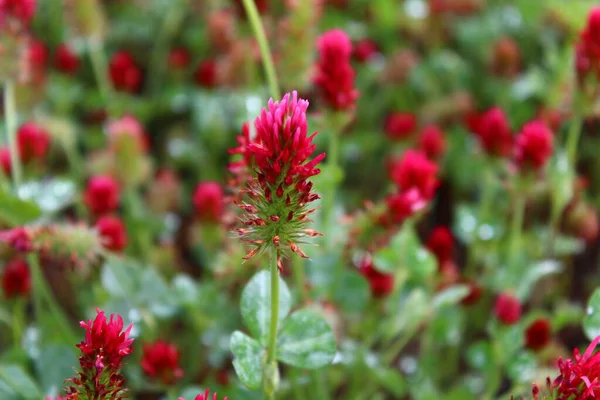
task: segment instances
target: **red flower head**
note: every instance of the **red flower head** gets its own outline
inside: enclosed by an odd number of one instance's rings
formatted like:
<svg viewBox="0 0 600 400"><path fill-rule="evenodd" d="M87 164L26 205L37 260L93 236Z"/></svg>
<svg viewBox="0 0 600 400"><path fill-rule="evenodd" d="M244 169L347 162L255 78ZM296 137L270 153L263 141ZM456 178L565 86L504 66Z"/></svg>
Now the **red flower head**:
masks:
<svg viewBox="0 0 600 400"><path fill-rule="evenodd" d="M324 152L311 160L310 158L317 146L311 142L317 132L309 136L306 115L308 101L298 98L297 92L285 95L280 102L269 100L267 109L263 109L260 116L254 122L256 133L255 138L245 137L237 141L242 145L232 152L242 154L248 161L249 170L255 174L243 191L248 194L244 203L238 205L247 214L243 222L247 228L238 230L241 236L258 247L246 256L248 258L272 245L279 247L284 251L289 250L301 256L306 257L296 243L310 236L319 235L315 231L305 228L309 222L308 215L315 210L309 208L309 204L320 197L312 191L312 183L308 179L321 172L316 166L325 156Z"/></svg>
<svg viewBox="0 0 600 400"><path fill-rule="evenodd" d="M553 150L553 134L546 124L539 120L535 120L526 124L522 129L516 140L515 147L515 159L520 168L529 167L538 170L544 167L547 161L552 154Z"/></svg>
<svg viewBox="0 0 600 400"><path fill-rule="evenodd" d="M600 340L600 336L594 339L590 344L582 356L577 348L574 351L574 360L569 359L565 360L559 357L558 366L561 374L554 380L553 385L558 399L596 400L600 394L600 352L593 354Z"/></svg>
<svg viewBox="0 0 600 400"><path fill-rule="evenodd" d="M509 123L503 111L499 107L494 107L483 114L478 121L473 121L473 127L477 128L474 132L479 138L481 145L488 154L496 156L506 156L511 153L512 141L512 135Z"/></svg>
<svg viewBox="0 0 600 400"><path fill-rule="evenodd" d="M354 58L358 61L362 63L368 62L375 56L379 53L379 47L376 42L370 39L362 39L355 44L353 54Z"/></svg>
<svg viewBox="0 0 600 400"><path fill-rule="evenodd" d="M219 222L221 219L223 214L224 198L224 193L220 184L213 181L199 183L196 187L192 199L196 214L201 221Z"/></svg>
<svg viewBox="0 0 600 400"><path fill-rule="evenodd" d="M44 71L48 63L49 56L47 47L43 41L32 38L29 42L28 53L28 60L33 71Z"/></svg>
<svg viewBox="0 0 600 400"><path fill-rule="evenodd" d="M3 146L1 147L0 148L0 168L1 166L3 172L6 176L10 176L11 175L12 167L10 150L8 146Z"/></svg>
<svg viewBox="0 0 600 400"><path fill-rule="evenodd" d="M314 84L318 87L324 102L332 109L341 111L354 109L359 94L354 85L355 73L350 63L350 59L352 51L352 44L346 33L339 29L335 29L326 32L319 37L317 44L319 52L319 58L316 68L316 75L314 79Z"/></svg>
<svg viewBox="0 0 600 400"><path fill-rule="evenodd" d="M438 169L437 165L428 159L421 151L409 150L403 154L401 159L393 163L391 167L391 178L399 187L403 191L407 191L414 188L418 190L422 198L428 200L432 198L438 185L437 175Z"/></svg>
<svg viewBox="0 0 600 400"><path fill-rule="evenodd" d="M543 348L550 342L551 338L551 327L550 323L547 319L543 318L539 318L532 323L525 331L525 346L530 349L535 350L539 350Z"/></svg>
<svg viewBox="0 0 600 400"><path fill-rule="evenodd" d="M44 129L35 123L29 122L22 125L17 132L17 144L21 160L26 163L37 158L39 160L45 158L50 146L50 137Z"/></svg>
<svg viewBox="0 0 600 400"><path fill-rule="evenodd" d="M109 65L109 74L114 87L118 90L133 93L137 92L140 88L142 80L142 74L133 57L127 51L119 51L112 56Z"/></svg>
<svg viewBox="0 0 600 400"><path fill-rule="evenodd" d="M578 80L580 84L583 84L585 80L589 73L591 73L594 67L597 63L593 59L589 53L584 43L577 43L575 49L575 68Z"/></svg>
<svg viewBox="0 0 600 400"><path fill-rule="evenodd" d="M7 298L20 296L24 297L28 295L31 289L31 280L29 267L26 261L20 258L14 258L5 264L2 274L2 287L4 295Z"/></svg>
<svg viewBox="0 0 600 400"><path fill-rule="evenodd" d="M217 71L216 64L214 60L205 60L201 61L194 73L194 79L197 85L207 88L213 88L216 86L217 78Z"/></svg>
<svg viewBox="0 0 600 400"><path fill-rule="evenodd" d="M494 312L499 321L506 325L512 325L519 321L521 314L521 304L519 300L513 295L508 293L503 293L498 296L495 303L495 307Z"/></svg>
<svg viewBox="0 0 600 400"><path fill-rule="evenodd" d="M102 240L104 247L111 251L120 252L126 247L128 239L125 226L122 220L116 216L106 215L99 218L95 225Z"/></svg>
<svg viewBox="0 0 600 400"><path fill-rule="evenodd" d="M88 208L95 214L103 214L113 211L118 207L120 196L120 192L119 187L115 179L110 176L104 175L99 175L91 178L88 183L84 195L84 201Z"/></svg>
<svg viewBox="0 0 600 400"><path fill-rule="evenodd" d="M387 206L392 222L398 224L417 212L427 206L427 200L423 198L418 189L413 188L406 191L389 195L386 199Z"/></svg>
<svg viewBox="0 0 600 400"><path fill-rule="evenodd" d="M420 149L426 154L428 158L434 160L438 158L443 155L445 151L446 145L443 132L438 126L434 125L429 125L424 127L419 138L418 144Z"/></svg>
<svg viewBox="0 0 600 400"><path fill-rule="evenodd" d="M211 399L210 394L210 389L206 389L205 393L203 394L199 394L193 399L196 400L218 400L217 395L217 393L214 393ZM228 400L228 398L226 397L222 400ZM179 400L184 400L184 399L180 397Z"/></svg>
<svg viewBox="0 0 600 400"><path fill-rule="evenodd" d="M54 64L56 69L66 74L71 75L75 74L79 68L80 60L78 56L65 44L61 44L57 49L55 55Z"/></svg>
<svg viewBox="0 0 600 400"><path fill-rule="evenodd" d="M455 240L450 230L445 226L437 226L431 233L426 243L426 247L435 255L440 265L446 261L453 259Z"/></svg>
<svg viewBox="0 0 600 400"><path fill-rule="evenodd" d="M168 61L169 67L174 70L186 68L189 64L191 60L191 56L189 52L186 48L173 48L169 54Z"/></svg>
<svg viewBox="0 0 600 400"><path fill-rule="evenodd" d="M483 292L482 288L476 281L462 280L461 283L466 284L469 288L469 292L467 296L462 299L461 304L466 306L470 306L475 304L479 301L482 296Z"/></svg>
<svg viewBox="0 0 600 400"><path fill-rule="evenodd" d="M4 23L7 18L15 19L25 26L29 25L34 16L36 8L36 0L0 0L0 26Z"/></svg>
<svg viewBox="0 0 600 400"><path fill-rule="evenodd" d="M123 358L131 353L133 338L128 338L132 327L132 323L123 331L124 324L121 315L111 315L108 322L103 311L97 309L97 315L94 321L80 322L80 326L86 329L85 339L77 346L82 354L79 360L81 370L76 377L69 380L72 385L67 388L67 399L72 400L86 398L119 400L124 398L125 389L123 388L124 378L120 373L123 363Z"/></svg>
<svg viewBox="0 0 600 400"><path fill-rule="evenodd" d="M159 340L151 344L143 344L143 355L140 363L143 370L146 375L152 378L158 378L164 384L173 384L175 381L183 376L183 371L179 365L179 352L176 345Z"/></svg>
<svg viewBox="0 0 600 400"><path fill-rule="evenodd" d="M407 112L395 112L388 115L385 121L384 130L387 136L392 140L396 141L405 139L412 135L417 128L418 122L416 117L413 113Z"/></svg>
<svg viewBox="0 0 600 400"><path fill-rule="evenodd" d="M596 61L600 60L600 7L598 6L592 9L588 15L587 25L584 30L581 34L581 40L585 48L587 53Z"/></svg>
<svg viewBox="0 0 600 400"><path fill-rule="evenodd" d="M384 297L390 294L394 288L394 275L382 273L375 269L370 256L365 256L361 262L359 268L360 273L367 279L371 288L371 292L374 297Z"/></svg>
<svg viewBox="0 0 600 400"><path fill-rule="evenodd" d="M141 123L132 115L127 114L119 119L112 120L108 123L107 128L110 146L113 151L117 151L122 147L124 151L128 151L127 147L131 140L133 142L137 151L146 152L148 147L148 138Z"/></svg>

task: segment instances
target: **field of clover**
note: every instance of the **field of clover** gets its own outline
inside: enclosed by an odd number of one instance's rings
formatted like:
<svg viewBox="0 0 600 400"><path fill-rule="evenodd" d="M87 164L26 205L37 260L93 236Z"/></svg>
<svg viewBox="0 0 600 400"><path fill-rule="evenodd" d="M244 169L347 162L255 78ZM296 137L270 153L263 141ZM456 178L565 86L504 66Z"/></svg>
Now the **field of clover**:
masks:
<svg viewBox="0 0 600 400"><path fill-rule="evenodd" d="M596 0L0 0L0 400L496 400L590 400L600 398L600 92L600 6Z"/></svg>

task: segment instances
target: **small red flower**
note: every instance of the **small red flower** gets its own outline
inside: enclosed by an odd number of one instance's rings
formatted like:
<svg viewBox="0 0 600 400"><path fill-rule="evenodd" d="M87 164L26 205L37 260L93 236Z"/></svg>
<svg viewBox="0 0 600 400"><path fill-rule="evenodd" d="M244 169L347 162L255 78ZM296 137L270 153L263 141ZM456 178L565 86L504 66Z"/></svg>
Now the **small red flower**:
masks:
<svg viewBox="0 0 600 400"><path fill-rule="evenodd" d="M323 100L327 106L335 110L353 110L359 94L354 85L355 73L351 65L350 60L352 49L352 44L349 38L345 32L339 29L335 29L326 32L319 37L317 44L319 52L319 59L316 66L316 75L314 79L314 83L319 89Z"/></svg>
<svg viewBox="0 0 600 400"><path fill-rule="evenodd" d="M494 107L486 112L478 119L476 118L471 120L471 126L476 129L473 131L478 137L483 148L488 154L501 157L510 154L512 146L512 134L510 126L505 114L500 108Z"/></svg>
<svg viewBox="0 0 600 400"><path fill-rule="evenodd" d="M180 355L177 347L173 344L159 340L151 344L144 344L142 358L140 364L145 374L152 378L158 378L164 384L170 385L183 376L183 371L179 364L179 359Z"/></svg>
<svg viewBox="0 0 600 400"><path fill-rule="evenodd" d="M17 20L22 24L26 26L29 25L35 14L36 8L36 0L0 0L0 26L3 24L5 19L9 18L13 18Z"/></svg>
<svg viewBox="0 0 600 400"><path fill-rule="evenodd" d="M77 346L82 354L79 360L81 370L76 377L69 380L71 384L67 389L67 400L75 400L83 398L106 399L112 399L119 400L124 398L124 379L120 372L123 364L123 359L132 352L132 346L133 338L128 338L132 327L132 323L123 331L124 326L122 316L111 315L109 320L107 321L104 311L97 309L97 317L93 320L81 321L80 326L86 329L85 339Z"/></svg>
<svg viewBox="0 0 600 400"><path fill-rule="evenodd" d="M418 189L414 188L403 192L390 195L386 198L386 203L392 222L399 224L406 219L427 206L427 200L423 198Z"/></svg>
<svg viewBox="0 0 600 400"><path fill-rule="evenodd" d="M535 120L526 124L522 129L516 140L515 147L515 159L520 168L529 167L538 170L544 167L547 161L552 154L553 150L553 134L546 124L539 120Z"/></svg>
<svg viewBox="0 0 600 400"><path fill-rule="evenodd" d="M379 53L379 47L376 42L370 39L362 39L355 44L353 54L354 58L359 62L364 63L369 61Z"/></svg>
<svg viewBox="0 0 600 400"><path fill-rule="evenodd" d="M469 288L469 292L466 297L462 299L461 304L465 306L471 306L475 304L479 301L483 294L483 288L475 281L466 280L462 280L461 283L466 284Z"/></svg>
<svg viewBox="0 0 600 400"><path fill-rule="evenodd" d="M168 59L168 63L170 68L175 70L182 69L186 68L189 64L191 60L191 56L189 51L185 48L179 47L180 48L175 48L170 51Z"/></svg>
<svg viewBox="0 0 600 400"><path fill-rule="evenodd" d="M63 43L57 49L55 55L54 64L56 69L66 74L71 75L75 74L79 68L80 64L80 59L67 45Z"/></svg>
<svg viewBox="0 0 600 400"><path fill-rule="evenodd" d="M214 60L205 60L200 62L194 74L194 79L197 85L207 88L213 88L216 86L217 76L217 71L216 64Z"/></svg>
<svg viewBox="0 0 600 400"><path fill-rule="evenodd" d="M439 226L433 229L426 242L426 246L436 257L440 265L445 262L450 260L453 258L454 250L455 240L449 228L445 226Z"/></svg>
<svg viewBox="0 0 600 400"><path fill-rule="evenodd" d="M127 245L128 239L125 226L123 222L118 216L106 215L99 218L95 225L102 240L103 246L109 250L119 252L123 250Z"/></svg>
<svg viewBox="0 0 600 400"><path fill-rule="evenodd" d="M588 15L587 25L584 30L581 34L581 40L585 48L587 53L596 61L600 60L600 7L596 7L592 8Z"/></svg>
<svg viewBox="0 0 600 400"><path fill-rule="evenodd" d="M28 55L28 60L33 71L39 72L44 71L48 63L49 56L47 47L43 41L32 38L29 42Z"/></svg>
<svg viewBox="0 0 600 400"><path fill-rule="evenodd" d="M561 374L554 380L553 385L558 399L596 400L600 394L600 352L593 353L600 341L600 336L594 339L582 356L577 348L574 351L574 359L569 359L565 360L559 357L558 366Z"/></svg>
<svg viewBox="0 0 600 400"><path fill-rule="evenodd" d="M224 194L222 186L218 183L213 181L208 181L206 182L202 182L197 185L194 192L192 201L197 215L201 221L214 222L219 222L223 214L224 202Z"/></svg>
<svg viewBox="0 0 600 400"><path fill-rule="evenodd" d="M88 183L84 195L84 201L88 208L95 214L104 214L115 210L119 206L120 192L119 187L115 179L110 176L104 175L99 175L91 178Z"/></svg>
<svg viewBox="0 0 600 400"><path fill-rule="evenodd" d="M519 300L513 295L508 293L503 293L498 296L496 300L494 309L495 315L499 321L506 325L512 325L519 321L521 314L521 304Z"/></svg>
<svg viewBox="0 0 600 400"><path fill-rule="evenodd" d="M50 146L50 136L43 128L36 124L31 122L27 122L20 127L17 132L17 146L19 151L20 159L25 163L26 163L32 160L42 160L46 155Z"/></svg>
<svg viewBox="0 0 600 400"><path fill-rule="evenodd" d="M29 267L26 261L21 258L14 258L5 264L2 274L2 287L5 298L17 297L20 296L27 297L31 289L31 279Z"/></svg>
<svg viewBox="0 0 600 400"><path fill-rule="evenodd" d="M0 147L0 166L2 169L3 173L7 176L11 176L12 167L10 150L8 146L4 146Z"/></svg>
<svg viewBox="0 0 600 400"><path fill-rule="evenodd" d="M218 400L217 397L217 393L214 393L211 399L210 394L210 389L206 389L205 393L203 394L199 394L193 399L195 400ZM226 397L222 400L228 400L228 398ZM184 400L181 396L179 399L180 400Z"/></svg>
<svg viewBox="0 0 600 400"><path fill-rule="evenodd" d="M432 198L438 185L437 175L438 169L437 165L426 157L421 151L409 150L403 154L401 159L393 163L391 167L391 178L399 187L403 191L407 191L414 188L418 190L422 198L428 200Z"/></svg>
<svg viewBox="0 0 600 400"><path fill-rule="evenodd" d="M139 91L142 80L142 73L131 54L125 51L119 51L112 56L109 65L109 74L115 89L132 93Z"/></svg>
<svg viewBox="0 0 600 400"><path fill-rule="evenodd" d="M395 112L388 115L385 121L384 130L387 136L392 140L396 141L406 139L412 135L416 131L418 123L416 116L412 113L408 112Z"/></svg>
<svg viewBox="0 0 600 400"><path fill-rule="evenodd" d="M148 139L143 126L134 116L127 114L120 118L112 120L107 124L107 129L109 140L109 144L112 150L117 151L121 145L127 150L128 143L127 139L131 139L135 143L136 149L142 152L146 152L149 146Z"/></svg>
<svg viewBox="0 0 600 400"><path fill-rule="evenodd" d="M435 125L426 125L421 132L418 142L420 149L426 154L428 158L434 160L438 158L444 154L446 148L446 144L443 131L439 127Z"/></svg>
<svg viewBox="0 0 600 400"><path fill-rule="evenodd" d="M539 350L543 348L550 342L551 338L551 327L550 323L547 319L543 318L539 318L529 325L525 332L525 346L530 349L535 350Z"/></svg>
<svg viewBox="0 0 600 400"><path fill-rule="evenodd" d="M382 273L374 268L372 260L370 256L365 256L362 260L359 267L359 271L368 281L371 288L371 292L374 297L384 297L390 294L394 288L394 275Z"/></svg>

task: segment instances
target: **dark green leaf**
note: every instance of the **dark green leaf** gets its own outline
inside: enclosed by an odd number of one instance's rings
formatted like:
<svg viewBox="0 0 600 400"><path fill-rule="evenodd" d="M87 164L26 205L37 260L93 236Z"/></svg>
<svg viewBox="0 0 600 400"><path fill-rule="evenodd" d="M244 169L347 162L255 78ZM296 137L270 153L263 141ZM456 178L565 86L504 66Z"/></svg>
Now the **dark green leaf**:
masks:
<svg viewBox="0 0 600 400"><path fill-rule="evenodd" d="M34 221L42 215L42 210L32 201L22 200L15 195L4 188L0 187L0 220L11 226L23 225L30 222Z"/></svg>
<svg viewBox="0 0 600 400"><path fill-rule="evenodd" d="M600 288L594 291L588 302L586 311L586 315L583 321L583 328L588 339L592 340L600 335Z"/></svg>

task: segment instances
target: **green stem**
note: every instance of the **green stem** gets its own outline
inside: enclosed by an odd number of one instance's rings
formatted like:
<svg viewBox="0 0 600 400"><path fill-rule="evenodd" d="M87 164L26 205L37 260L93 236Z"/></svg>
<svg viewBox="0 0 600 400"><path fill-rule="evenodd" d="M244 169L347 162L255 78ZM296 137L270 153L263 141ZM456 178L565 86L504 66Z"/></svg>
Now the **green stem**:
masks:
<svg viewBox="0 0 600 400"><path fill-rule="evenodd" d="M574 168L576 163L577 153L578 144L582 129L583 120L580 108L581 106L581 102L579 99L580 96L576 94L574 105L572 121L567 135L566 143L566 147L567 155L569 162L570 166Z"/></svg>
<svg viewBox="0 0 600 400"><path fill-rule="evenodd" d="M107 63L103 48L103 43L99 38L91 37L88 40L88 46L90 58L99 90L107 107L109 107L110 103L109 101L112 93L113 88L108 76Z"/></svg>
<svg viewBox="0 0 600 400"><path fill-rule="evenodd" d="M137 252L142 259L148 260L151 254L152 247L151 243L151 239L148 232L144 229L139 229L138 222L144 219L143 203L139 197L135 188L129 187L125 190L127 212L129 216L129 220L133 222L130 226L129 232L130 231L135 241L135 245Z"/></svg>
<svg viewBox="0 0 600 400"><path fill-rule="evenodd" d="M186 9L182 3L182 1L172 0L171 5L166 14L158 36L155 41L150 63L148 76L150 80L149 85L150 91L153 95L158 93L167 62L168 57L167 50L169 42L178 27Z"/></svg>
<svg viewBox="0 0 600 400"><path fill-rule="evenodd" d="M276 256L274 262L272 262L270 267L271 279L271 308L270 331L267 358L267 362L270 363L275 361L275 351L277 336L279 312L279 278L278 261L280 257L279 248L276 252Z"/></svg>
<svg viewBox="0 0 600 400"><path fill-rule="evenodd" d="M265 31L261 21L259 13L253 0L242 0L246 12L255 37L259 46L263 65L265 72L271 97L275 100L280 98L281 96L276 74L274 65L268 41L267 42Z"/></svg>
<svg viewBox="0 0 600 400"><path fill-rule="evenodd" d="M70 169L75 178L75 182L78 188L82 189L84 183L83 180L83 176L84 166L75 143L68 143L65 147L65 153L68 161L70 165ZM78 198L75 205L78 218L83 220L87 219L87 210L81 198Z"/></svg>
<svg viewBox="0 0 600 400"><path fill-rule="evenodd" d="M63 336L65 343L76 343L77 339L70 327L70 322L57 303L43 275L39 261L38 255L34 253L29 253L27 259L31 271L36 322L39 327L41 323L44 313L43 306L45 300L48 307L54 323L59 327L59 334Z"/></svg>
<svg viewBox="0 0 600 400"><path fill-rule="evenodd" d="M508 267L512 272L512 276L516 278L519 276L518 263L518 254L520 243L526 204L526 197L516 192L514 202L514 207L511 225L511 229L508 260L509 260Z"/></svg>
<svg viewBox="0 0 600 400"><path fill-rule="evenodd" d="M10 81L6 81L4 87L4 107L7 136L9 146L11 159L11 172L16 192L22 181L22 171L17 146L16 141L17 117L14 82Z"/></svg>
<svg viewBox="0 0 600 400"><path fill-rule="evenodd" d="M465 270L465 275L469 276L474 274L477 264L477 260L479 253L477 252L481 244L480 232L481 228L487 220L491 210L490 209L493 203L494 195L493 174L489 171L485 171L481 191L481 197L478 211L477 220L473 236L473 244L467 255L467 264Z"/></svg>
<svg viewBox="0 0 600 400"><path fill-rule="evenodd" d="M312 371L313 378L316 384L316 398L320 400L329 400L330 398L327 388L323 373L319 373L318 371Z"/></svg>
<svg viewBox="0 0 600 400"><path fill-rule="evenodd" d="M21 346L24 325L25 323L25 306L26 304L23 298L17 298L14 303L12 323L13 341L15 347L18 348Z"/></svg>

